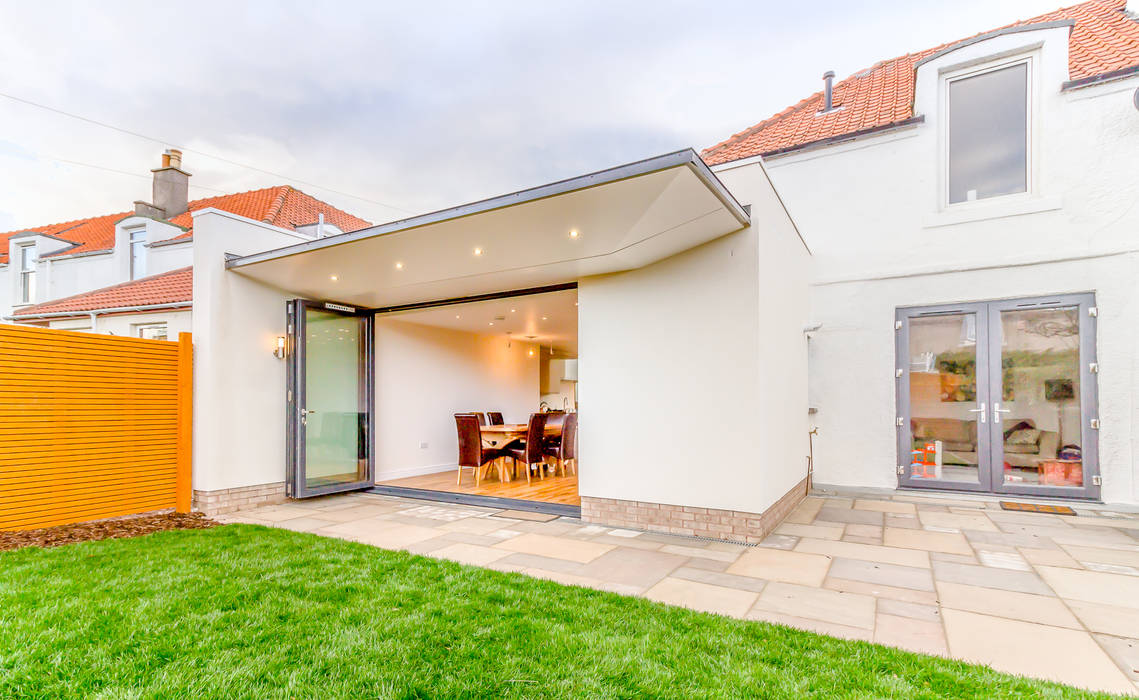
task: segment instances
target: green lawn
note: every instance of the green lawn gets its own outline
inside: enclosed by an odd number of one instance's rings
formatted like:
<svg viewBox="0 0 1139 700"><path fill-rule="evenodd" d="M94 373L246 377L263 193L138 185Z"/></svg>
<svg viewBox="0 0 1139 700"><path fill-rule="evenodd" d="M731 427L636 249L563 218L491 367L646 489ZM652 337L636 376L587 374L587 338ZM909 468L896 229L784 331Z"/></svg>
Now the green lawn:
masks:
<svg viewBox="0 0 1139 700"><path fill-rule="evenodd" d="M1066 687L1011 677L981 667L787 629L677 609L642 600L377 549L369 546L276 529L234 524L210 530L165 532L154 535L0 554L0 697L358 697L362 698L477 697L639 698L644 697L850 697L931 698L1096 697Z"/></svg>

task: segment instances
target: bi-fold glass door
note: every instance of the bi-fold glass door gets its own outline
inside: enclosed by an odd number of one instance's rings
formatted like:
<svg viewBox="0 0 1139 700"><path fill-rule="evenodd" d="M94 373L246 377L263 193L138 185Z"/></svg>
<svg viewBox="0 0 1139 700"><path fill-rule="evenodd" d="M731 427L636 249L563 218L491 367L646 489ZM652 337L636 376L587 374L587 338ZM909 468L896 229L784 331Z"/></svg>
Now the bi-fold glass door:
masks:
<svg viewBox="0 0 1139 700"><path fill-rule="evenodd" d="M369 487L373 485L374 467L371 445L373 392L371 367L373 360L373 322L371 312L346 305L297 299L288 302L288 385L287 389L288 447L288 493L296 499Z"/></svg>
<svg viewBox="0 0 1139 700"><path fill-rule="evenodd" d="M899 481L902 486L1061 497L1099 498L1094 297L1091 293L1037 298L898 309L896 326Z"/></svg>

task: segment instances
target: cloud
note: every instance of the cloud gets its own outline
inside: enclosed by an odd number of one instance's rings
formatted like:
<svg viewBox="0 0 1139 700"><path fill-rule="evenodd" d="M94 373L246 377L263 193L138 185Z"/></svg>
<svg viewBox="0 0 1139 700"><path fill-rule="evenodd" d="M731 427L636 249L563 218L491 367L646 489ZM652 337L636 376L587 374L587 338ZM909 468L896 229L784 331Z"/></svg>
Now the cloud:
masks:
<svg viewBox="0 0 1139 700"><path fill-rule="evenodd" d="M966 0L949 4L847 2L785 3L578 2L386 3L358 2L10 3L0 6L0 64L6 68L0 90L207 152L417 212L449 206L689 146L708 146L819 89L821 72L833 68L841 77L891 56L970 34L1053 8L1053 1L1027 0L997 4ZM150 198L146 180L162 146L0 98L0 131L10 143L0 150L0 226L29 225L130 208L132 200ZM185 162L195 186L235 191L281 183L281 179L188 154ZM305 190L377 222L401 217L404 212L302 185ZM58 163L61 158L143 175L139 177Z"/></svg>

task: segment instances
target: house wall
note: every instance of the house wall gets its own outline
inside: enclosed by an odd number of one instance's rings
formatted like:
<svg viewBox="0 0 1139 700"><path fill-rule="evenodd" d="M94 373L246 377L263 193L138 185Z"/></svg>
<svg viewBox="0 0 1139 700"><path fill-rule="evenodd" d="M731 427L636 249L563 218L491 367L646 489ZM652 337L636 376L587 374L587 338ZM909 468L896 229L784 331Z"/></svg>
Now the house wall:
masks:
<svg viewBox="0 0 1139 700"><path fill-rule="evenodd" d="M94 332L119 336L134 337L138 335L136 326L143 324L167 323L168 340L176 340L179 332L192 332L192 312L188 310L175 311L108 315L96 317ZM92 331L90 316L63 319L54 319L48 322L48 327L70 330Z"/></svg>
<svg viewBox="0 0 1139 700"><path fill-rule="evenodd" d="M501 411L508 422L524 422L539 406L539 359L537 345L514 341L509 344L503 337L450 330L381 316L376 323L375 431L376 477L379 481L455 469L458 447L454 413L469 411Z"/></svg>
<svg viewBox="0 0 1139 700"><path fill-rule="evenodd" d="M209 208L195 213L193 334L195 345L194 437L193 487L200 503L222 498L210 508L217 511L232 501L283 497L285 473L285 412L286 364L273 355L277 337L286 334L286 301L296 296L224 270L225 253L246 254L310 240L305 236Z"/></svg>
<svg viewBox="0 0 1139 700"><path fill-rule="evenodd" d="M765 214L752 227L641 269L579 281L580 494L601 501L603 519L611 502L638 502L762 514L804 477L807 451L806 348L802 330L807 308L806 250L769 192L756 188L753 205Z"/></svg>
<svg viewBox="0 0 1139 700"><path fill-rule="evenodd" d="M181 228L156 220L133 216L116 223L116 246L110 250L75 255L43 256L70 247L66 242L43 236L22 237L9 240L9 248L13 253L17 244L34 240L39 259L36 265L36 295L34 303L40 303L90 291L131 280L130 267L128 229L145 226L148 240L146 277L191 265L193 261L193 239L172 243L166 241L184 232ZM0 265L0 317L10 315L18 296L18 272L14 264Z"/></svg>
<svg viewBox="0 0 1139 700"><path fill-rule="evenodd" d="M810 402L816 407L815 480L828 485L892 488L896 486L894 311L896 307L1087 291L1097 293L1098 321L1100 456L1105 502L1139 503L1134 443L1139 415L1131 397L1137 393L1135 314L1139 303L1134 281L1139 221L1139 114L1131 103L1139 78L1067 91L1067 27L1000 36L953 52L918 68L915 113L925 117L924 123L900 131L765 160L767 169L814 254L810 300L810 319L823 325L810 339ZM943 157L940 72L1003 53L1034 52L1035 76L1032 116L1033 189L1030 194L945 207L941 201ZM742 162L716 167L717 174L743 202L749 201L759 163Z"/></svg>

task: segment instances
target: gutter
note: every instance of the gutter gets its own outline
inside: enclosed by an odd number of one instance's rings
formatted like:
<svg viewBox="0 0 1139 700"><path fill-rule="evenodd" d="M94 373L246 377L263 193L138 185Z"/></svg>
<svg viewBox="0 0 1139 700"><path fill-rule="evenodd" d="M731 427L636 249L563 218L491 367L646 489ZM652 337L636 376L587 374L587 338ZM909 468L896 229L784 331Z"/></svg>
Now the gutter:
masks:
<svg viewBox="0 0 1139 700"><path fill-rule="evenodd" d="M121 313L141 312L176 309L192 308L192 301L184 301L159 304L117 307L111 307L99 309L64 312L55 312L36 314L14 314L3 317L5 320L14 321L59 318L72 318L86 315L90 316L93 323L97 316Z"/></svg>
<svg viewBox="0 0 1139 700"><path fill-rule="evenodd" d="M1061 90L1066 91L1113 81L1120 80L1134 76L1139 75L1139 64L1121 69L1102 73L1080 79L1067 81L1062 84Z"/></svg>

